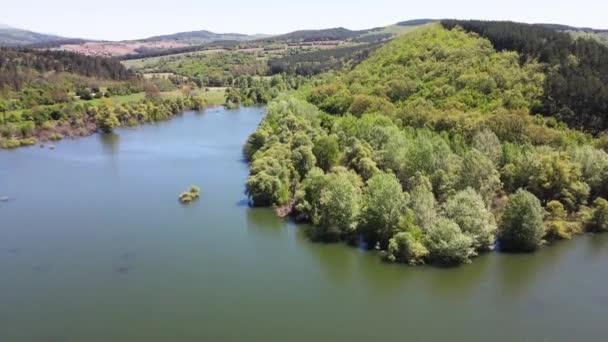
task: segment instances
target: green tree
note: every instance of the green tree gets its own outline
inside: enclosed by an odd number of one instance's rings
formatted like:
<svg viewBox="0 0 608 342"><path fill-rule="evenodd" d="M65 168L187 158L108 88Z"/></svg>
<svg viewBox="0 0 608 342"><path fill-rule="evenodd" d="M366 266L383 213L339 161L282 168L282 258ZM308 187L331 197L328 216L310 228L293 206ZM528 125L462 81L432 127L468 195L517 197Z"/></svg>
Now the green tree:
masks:
<svg viewBox="0 0 608 342"><path fill-rule="evenodd" d="M424 231L426 231L434 222L437 218L437 204L432 190L432 186L428 177L420 175L415 176L413 181L410 182L414 184L412 191L410 192L411 198L410 206L414 213L414 223Z"/></svg>
<svg viewBox="0 0 608 342"><path fill-rule="evenodd" d="M576 147L572 149L571 154L572 160L580 165L581 174L583 181L589 185L591 193L591 197L604 196L608 196L608 155L605 151L586 145L584 146Z"/></svg>
<svg viewBox="0 0 608 342"><path fill-rule="evenodd" d="M120 125L120 123L117 118L114 110L113 106L105 103L99 107L99 110L96 116L97 125L100 130L105 133L111 133L114 129Z"/></svg>
<svg viewBox="0 0 608 342"><path fill-rule="evenodd" d="M523 252L530 252L535 250L540 246L544 234L543 211L540 201L530 192L521 189L510 196L501 218L499 234L500 248L506 251Z"/></svg>
<svg viewBox="0 0 608 342"><path fill-rule="evenodd" d="M250 173L246 183L246 191L255 206L283 205L289 200L291 183L290 179L293 168L289 158L291 152L286 144L275 143L264 150L256 153L251 164Z"/></svg>
<svg viewBox="0 0 608 342"><path fill-rule="evenodd" d="M321 220L320 205L319 200L320 202L321 193L327 182L324 172L319 167L315 167L309 171L303 180L300 187L296 193L295 206L296 218L300 221L309 221L315 225L319 225Z"/></svg>
<svg viewBox="0 0 608 342"><path fill-rule="evenodd" d="M573 235L581 232L582 225L577 222L569 222L567 219L567 213L563 205L558 201L550 201L547 205L547 212L545 216L545 238L549 240L566 239L571 239Z"/></svg>
<svg viewBox="0 0 608 342"><path fill-rule="evenodd" d="M564 204L568 209L575 210L581 205L586 203L590 190L588 185L581 181L581 175L580 166L568 160L566 156L558 153L552 153L541 156L534 164L533 172L529 180L529 190L542 200L547 202L553 200L557 200Z"/></svg>
<svg viewBox="0 0 608 342"><path fill-rule="evenodd" d="M493 162L489 159L481 152L475 149L472 149L464 156L461 177L461 184L462 188L471 187L481 194L487 206L489 207L497 193L502 187L500 175L496 169Z"/></svg>
<svg viewBox="0 0 608 342"><path fill-rule="evenodd" d="M473 239L473 247L478 251L490 251L493 247L497 230L497 226L493 215L485 207L482 197L474 189L468 188L448 199L444 206L443 214L447 218L456 223L465 234Z"/></svg>
<svg viewBox="0 0 608 342"><path fill-rule="evenodd" d="M406 263L410 265L415 265L424 263L424 259L428 256L429 252L422 242L422 235L419 230L416 232L409 231L405 232L400 232L394 235L389 241L387 253L387 261Z"/></svg>
<svg viewBox="0 0 608 342"><path fill-rule="evenodd" d="M311 146L304 145L298 147L293 150L292 155L292 161L296 170L301 177L305 177L308 172L314 167L316 163L316 159Z"/></svg>
<svg viewBox="0 0 608 342"><path fill-rule="evenodd" d="M377 243L384 247L387 245L388 241L399 228L399 221L401 217L405 212L407 208L407 195L402 191L401 184L393 174L383 173L379 173L368 180L363 199L363 209L361 215L360 229L368 243L373 246Z"/></svg>
<svg viewBox="0 0 608 342"><path fill-rule="evenodd" d="M360 211L361 199L361 181L359 177L353 174L343 174L331 173L327 175L326 183L321 191L319 201L319 211L320 215L319 226L317 230L317 237L333 241L351 235L355 232Z"/></svg>
<svg viewBox="0 0 608 342"><path fill-rule="evenodd" d="M474 255L473 243L473 239L463 233L457 224L450 220L445 218L439 218L429 227L424 237L424 243L429 252L429 258L434 262L441 264L450 265L470 262L470 257Z"/></svg>
<svg viewBox="0 0 608 342"><path fill-rule="evenodd" d="M502 148L499 140L495 133L488 129L484 129L479 132L474 136L472 146L474 148L482 153L489 159L496 164L498 163L502 155Z"/></svg>
<svg viewBox="0 0 608 342"><path fill-rule="evenodd" d="M338 140L337 136L333 135L325 135L317 138L314 143L313 152L315 156L317 161L317 165L326 172L330 171L333 166L337 165L340 158L340 152Z"/></svg>
<svg viewBox="0 0 608 342"><path fill-rule="evenodd" d="M594 201L594 205L592 215L588 223L588 230L595 232L608 232L608 201L602 198L598 198Z"/></svg>

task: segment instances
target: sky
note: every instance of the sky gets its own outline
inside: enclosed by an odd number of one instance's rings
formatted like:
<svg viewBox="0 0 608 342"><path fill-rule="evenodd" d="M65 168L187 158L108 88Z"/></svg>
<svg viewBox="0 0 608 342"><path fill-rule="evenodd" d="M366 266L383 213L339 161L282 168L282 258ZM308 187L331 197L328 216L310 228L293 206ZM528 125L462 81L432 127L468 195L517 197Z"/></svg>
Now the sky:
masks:
<svg viewBox="0 0 608 342"><path fill-rule="evenodd" d="M184 31L207 30L220 33L277 34L296 30L341 27L352 29L362 29L393 24L399 21L421 18L443 18L509 20L533 23L554 23L608 29L608 0L515 0L503 1L480 0L320 0L214 0L110 0L94 1L72 0L0 0L0 23L39 32L79 38L111 40L121 40L143 38L150 36Z"/></svg>

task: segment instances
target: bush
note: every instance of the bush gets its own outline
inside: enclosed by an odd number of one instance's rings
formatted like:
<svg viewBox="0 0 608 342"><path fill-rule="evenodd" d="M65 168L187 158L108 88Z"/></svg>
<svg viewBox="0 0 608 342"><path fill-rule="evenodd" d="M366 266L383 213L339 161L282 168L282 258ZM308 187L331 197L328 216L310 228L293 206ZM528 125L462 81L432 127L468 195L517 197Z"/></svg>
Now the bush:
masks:
<svg viewBox="0 0 608 342"><path fill-rule="evenodd" d="M447 265L451 265L470 262L470 257L474 255L473 243L473 239L463 233L457 224L450 220L445 218L439 218L435 223L430 226L424 237L424 244L429 252L429 258L435 263Z"/></svg>
<svg viewBox="0 0 608 342"><path fill-rule="evenodd" d="M18 139L10 138L8 139L6 139L0 140L0 147L4 149L10 149L19 147L21 144L19 140Z"/></svg>
<svg viewBox="0 0 608 342"><path fill-rule="evenodd" d="M594 203L592 215L588 223L588 230L594 232L608 232L608 201L602 198L597 198Z"/></svg>
<svg viewBox="0 0 608 342"><path fill-rule="evenodd" d="M515 194L511 195L502 215L500 226L499 240L501 249L506 251L521 252L530 252L535 250L540 246L544 234L543 215L543 210L539 200L530 192L520 189Z"/></svg>
<svg viewBox="0 0 608 342"><path fill-rule="evenodd" d="M199 198L200 194L200 188L194 185L190 186L189 190L180 194L178 200L183 204L189 204L193 201Z"/></svg>
<svg viewBox="0 0 608 342"><path fill-rule="evenodd" d="M62 134L58 133L54 133L50 135L49 139L53 141L58 141L64 138Z"/></svg>
<svg viewBox="0 0 608 342"><path fill-rule="evenodd" d="M547 204L547 212L545 220L545 239L550 240L554 240L571 239L574 235L582 233L583 220L573 221L568 220L567 213L563 205L557 201L552 201Z"/></svg>
<svg viewBox="0 0 608 342"><path fill-rule="evenodd" d="M419 231L418 234L410 232L401 232L392 237L389 241L386 259L391 262L397 262L406 263L413 266L424 263L424 259L428 256L429 252L421 241L421 235Z"/></svg>

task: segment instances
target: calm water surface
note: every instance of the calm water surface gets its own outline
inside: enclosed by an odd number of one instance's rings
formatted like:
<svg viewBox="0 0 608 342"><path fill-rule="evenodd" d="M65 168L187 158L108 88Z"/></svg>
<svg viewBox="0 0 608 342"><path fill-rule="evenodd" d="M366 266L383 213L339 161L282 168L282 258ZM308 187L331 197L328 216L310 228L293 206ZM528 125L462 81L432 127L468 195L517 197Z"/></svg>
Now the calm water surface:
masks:
<svg viewBox="0 0 608 342"><path fill-rule="evenodd" d="M55 151L36 147L0 152L0 196L10 196L10 202L0 202L0 341L273 341L374 341L378 340L441 341L608 341L608 236L587 236L553 246L533 255L492 254L476 259L473 264L453 269L419 268L383 264L376 255L341 245L314 244L307 240L303 228L274 217L270 209L248 209L243 191L248 166L241 159L241 146L263 117L261 108L245 108L234 111L215 109L200 113L189 112L169 122L129 129L121 129L115 134L59 142ZM201 186L201 199L187 208L178 204L177 195L192 183Z"/></svg>

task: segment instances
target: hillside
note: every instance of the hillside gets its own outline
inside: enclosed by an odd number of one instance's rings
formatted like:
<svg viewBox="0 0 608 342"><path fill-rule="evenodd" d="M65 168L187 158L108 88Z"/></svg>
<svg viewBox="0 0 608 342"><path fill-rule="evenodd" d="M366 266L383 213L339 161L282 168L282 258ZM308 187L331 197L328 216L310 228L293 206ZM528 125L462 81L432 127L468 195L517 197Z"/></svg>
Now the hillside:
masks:
<svg viewBox="0 0 608 342"><path fill-rule="evenodd" d="M215 41L236 41L249 40L257 38L256 36L251 36L243 34L231 33L224 34L222 33L216 33L204 30L198 30L200 31L181 32L172 34L155 36L143 39L141 40L146 42L165 41L175 41L193 45L197 45Z"/></svg>
<svg viewBox="0 0 608 342"><path fill-rule="evenodd" d="M413 20L408 20L400 22L399 22L395 25L404 26L419 26L438 22L442 20L443 19L411 19Z"/></svg>
<svg viewBox="0 0 608 342"><path fill-rule="evenodd" d="M472 262L473 258L496 248L513 252L533 252L543 244L598 230L591 218L600 214L608 204L603 200L608 194L608 154L597 146L606 148L606 139L596 140L555 120L530 115L530 110L543 98L544 66L513 51L496 51L490 40L459 28L446 29L437 24L395 38L370 54L369 58L352 69L323 76L302 87L292 96L280 97L269 105L264 120L248 140L243 152L251 164L246 189L253 206L275 206L277 214L293 216L296 220L313 224L308 233L312 239L332 242L341 241L379 251L383 260L414 265L424 263L451 265Z"/></svg>
<svg viewBox="0 0 608 342"><path fill-rule="evenodd" d="M490 40L496 49L502 51L515 51L521 54L523 59L535 59L543 63L546 76L543 86L543 96L540 105L530 109L546 116L553 116L573 127L582 128L597 133L608 128L608 58L608 47L593 39L573 39L569 33L557 31L542 26L508 22L458 21L443 21L442 25L447 28L462 27L467 31L476 33Z"/></svg>
<svg viewBox="0 0 608 342"><path fill-rule="evenodd" d="M333 114L344 114L348 112L360 115L366 112L382 109L394 112L401 108L411 111L422 106L426 112L450 110L487 113L503 108L511 110L528 109L542 94L541 86L543 77L537 64L531 63L521 66L516 53L496 53L489 41L476 39L462 32L451 33L434 27L423 29L398 37L379 49L353 70L313 89L309 95L309 99L323 110ZM436 42L437 46L430 49L428 41Z"/></svg>
<svg viewBox="0 0 608 342"><path fill-rule="evenodd" d="M358 37L371 31L378 30L381 29L376 29L357 31L350 30L342 27L334 28L318 30L302 30L268 38L266 40L279 41L296 41L303 42L326 41L331 41L346 40Z"/></svg>
<svg viewBox="0 0 608 342"><path fill-rule="evenodd" d="M0 46L22 46L32 44L44 43L64 38L58 36L39 33L21 29L14 28L4 25L0 27Z"/></svg>

